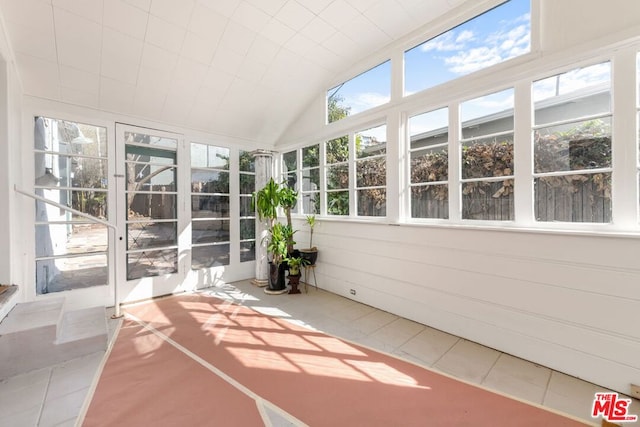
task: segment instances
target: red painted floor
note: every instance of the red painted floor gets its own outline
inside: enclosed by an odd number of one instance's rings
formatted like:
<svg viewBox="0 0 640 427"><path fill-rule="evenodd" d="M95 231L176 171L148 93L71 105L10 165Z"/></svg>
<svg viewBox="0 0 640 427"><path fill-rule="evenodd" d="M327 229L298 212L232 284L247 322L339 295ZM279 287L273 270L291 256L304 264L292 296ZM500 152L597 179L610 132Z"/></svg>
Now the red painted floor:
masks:
<svg viewBox="0 0 640 427"><path fill-rule="evenodd" d="M106 364L83 425L240 425L244 426L265 425L257 409L263 399L289 416L292 423L315 426L576 426L585 424L553 412L451 378L394 357L378 352L256 312L248 308L203 295L181 295L127 308L127 312L156 329L160 335L150 332L134 321L125 322ZM185 348L202 363L221 371L240 387L235 387L180 350ZM162 335L171 339L179 348L162 339Z"/></svg>

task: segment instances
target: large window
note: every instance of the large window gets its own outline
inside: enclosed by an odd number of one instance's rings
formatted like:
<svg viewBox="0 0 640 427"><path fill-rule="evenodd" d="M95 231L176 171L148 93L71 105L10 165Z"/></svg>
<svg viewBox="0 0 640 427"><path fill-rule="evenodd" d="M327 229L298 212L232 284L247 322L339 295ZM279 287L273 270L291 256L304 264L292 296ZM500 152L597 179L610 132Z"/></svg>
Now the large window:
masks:
<svg viewBox="0 0 640 427"><path fill-rule="evenodd" d="M356 158L355 162L356 178L355 188L356 192L357 216L386 216L386 125L382 125L355 133Z"/></svg>
<svg viewBox="0 0 640 427"><path fill-rule="evenodd" d="M229 191L229 149L202 144L191 143L191 200L192 222L192 269L206 268L229 264L230 246L230 214Z"/></svg>
<svg viewBox="0 0 640 427"><path fill-rule="evenodd" d="M404 53L405 86L403 94L408 95L491 66L530 51L530 0L511 0L409 50Z"/></svg>
<svg viewBox="0 0 640 427"><path fill-rule="evenodd" d="M106 128L97 126L43 117L36 117L34 130L35 194L51 201L99 219L108 220L107 200L108 196L107 141ZM106 227L60 208L38 201L36 205L35 234L36 293L41 294L108 284L107 260L108 232Z"/></svg>
<svg viewBox="0 0 640 427"><path fill-rule="evenodd" d="M514 220L513 180L514 168L514 89L508 89L502 91L463 102L460 109L461 125L460 151L462 206L462 219L489 220Z"/></svg>
<svg viewBox="0 0 640 427"><path fill-rule="evenodd" d="M591 222L600 223L611 222L611 185L612 171L610 63L605 62L556 75L534 82L532 90L535 104L534 139L535 214L538 221Z"/></svg>
<svg viewBox="0 0 640 427"><path fill-rule="evenodd" d="M325 158L326 156L325 169L327 214L331 215L348 216L350 200L349 191L349 137L347 135L330 140L325 143Z"/></svg>
<svg viewBox="0 0 640 427"><path fill-rule="evenodd" d="M391 64L389 60L327 91L327 122L330 123L340 120L347 116L354 114L385 104L390 101L391 79Z"/></svg>
<svg viewBox="0 0 640 427"><path fill-rule="evenodd" d="M409 149L408 160L411 193L410 204L411 218L449 218L448 203L448 142L449 138L448 121L448 107L410 117L408 122L409 136Z"/></svg>
<svg viewBox="0 0 640 427"><path fill-rule="evenodd" d="M253 155L249 152L245 151L240 151L239 156L240 204L240 262L255 261L255 213L252 203L252 195L255 190L255 163Z"/></svg>

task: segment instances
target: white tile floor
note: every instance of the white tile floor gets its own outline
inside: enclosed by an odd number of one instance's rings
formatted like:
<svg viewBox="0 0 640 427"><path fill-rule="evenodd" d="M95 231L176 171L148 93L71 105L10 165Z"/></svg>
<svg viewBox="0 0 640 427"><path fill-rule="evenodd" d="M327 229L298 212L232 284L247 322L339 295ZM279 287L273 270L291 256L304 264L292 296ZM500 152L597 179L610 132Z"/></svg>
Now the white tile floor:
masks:
<svg viewBox="0 0 640 427"><path fill-rule="evenodd" d="M230 299L271 315L275 315L403 358L476 384L522 399L573 415L591 423L590 413L595 391L607 391L600 387L460 338L312 287L305 293L298 295L267 295L248 281L244 281L204 291L221 297ZM41 426L74 426L105 352L101 352L61 364L19 375L0 382L0 426L22 427ZM631 413L640 415L640 402L635 399L631 406ZM119 323L110 319L109 325L112 333Z"/></svg>

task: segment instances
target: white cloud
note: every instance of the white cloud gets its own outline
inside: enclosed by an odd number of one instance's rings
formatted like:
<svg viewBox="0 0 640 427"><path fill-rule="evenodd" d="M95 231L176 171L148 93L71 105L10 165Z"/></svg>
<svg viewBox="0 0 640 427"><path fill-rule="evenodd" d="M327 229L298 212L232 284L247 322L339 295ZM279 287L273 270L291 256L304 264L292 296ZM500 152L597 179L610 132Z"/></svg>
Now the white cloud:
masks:
<svg viewBox="0 0 640 427"><path fill-rule="evenodd" d="M345 104L351 106L351 114L353 114L367 110L386 103L390 101L390 97L391 96L373 92L364 92L362 93L358 93L353 96L349 97L345 97Z"/></svg>
<svg viewBox="0 0 640 427"><path fill-rule="evenodd" d="M465 48L465 42L473 39L473 33L470 31L464 31L456 37L455 35L455 31L449 31L428 41L422 45L421 44L420 50L424 52L434 51L441 52L446 52L459 50Z"/></svg>
<svg viewBox="0 0 640 427"><path fill-rule="evenodd" d="M498 48L480 47L460 52L456 55L444 58L445 64L449 65L449 70L457 74L467 74L493 65L502 61Z"/></svg>
<svg viewBox="0 0 640 427"><path fill-rule="evenodd" d="M466 74L482 69L527 52L530 45L530 33L528 24L519 24L529 15L524 15L509 22L505 22L502 29L489 34L482 40L478 40L475 34L468 30L463 30L455 39L456 43L451 43L453 32L446 33L439 37L443 39L438 46L443 45L448 42L447 46L455 46L456 54L442 58L450 72L461 75ZM470 44L471 41L474 46L464 49L465 45ZM443 52L444 49L437 49Z"/></svg>
<svg viewBox="0 0 640 427"><path fill-rule="evenodd" d="M456 43L461 43L475 39L474 38L474 34L472 31L468 30L463 30L456 38Z"/></svg>

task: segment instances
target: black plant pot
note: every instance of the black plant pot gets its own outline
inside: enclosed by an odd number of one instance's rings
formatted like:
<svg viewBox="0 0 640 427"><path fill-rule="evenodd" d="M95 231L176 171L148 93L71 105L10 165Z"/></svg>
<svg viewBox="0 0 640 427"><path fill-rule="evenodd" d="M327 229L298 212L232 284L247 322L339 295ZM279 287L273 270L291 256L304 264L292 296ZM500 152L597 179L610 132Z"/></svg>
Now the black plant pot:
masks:
<svg viewBox="0 0 640 427"><path fill-rule="evenodd" d="M285 279L285 275L286 267L283 263L277 266L271 262L269 264L270 268L269 285L269 289L273 291L280 291L286 289Z"/></svg>
<svg viewBox="0 0 640 427"><path fill-rule="evenodd" d="M308 261L308 265L315 265L317 259L318 253L317 249L301 249L300 252L300 257Z"/></svg>

